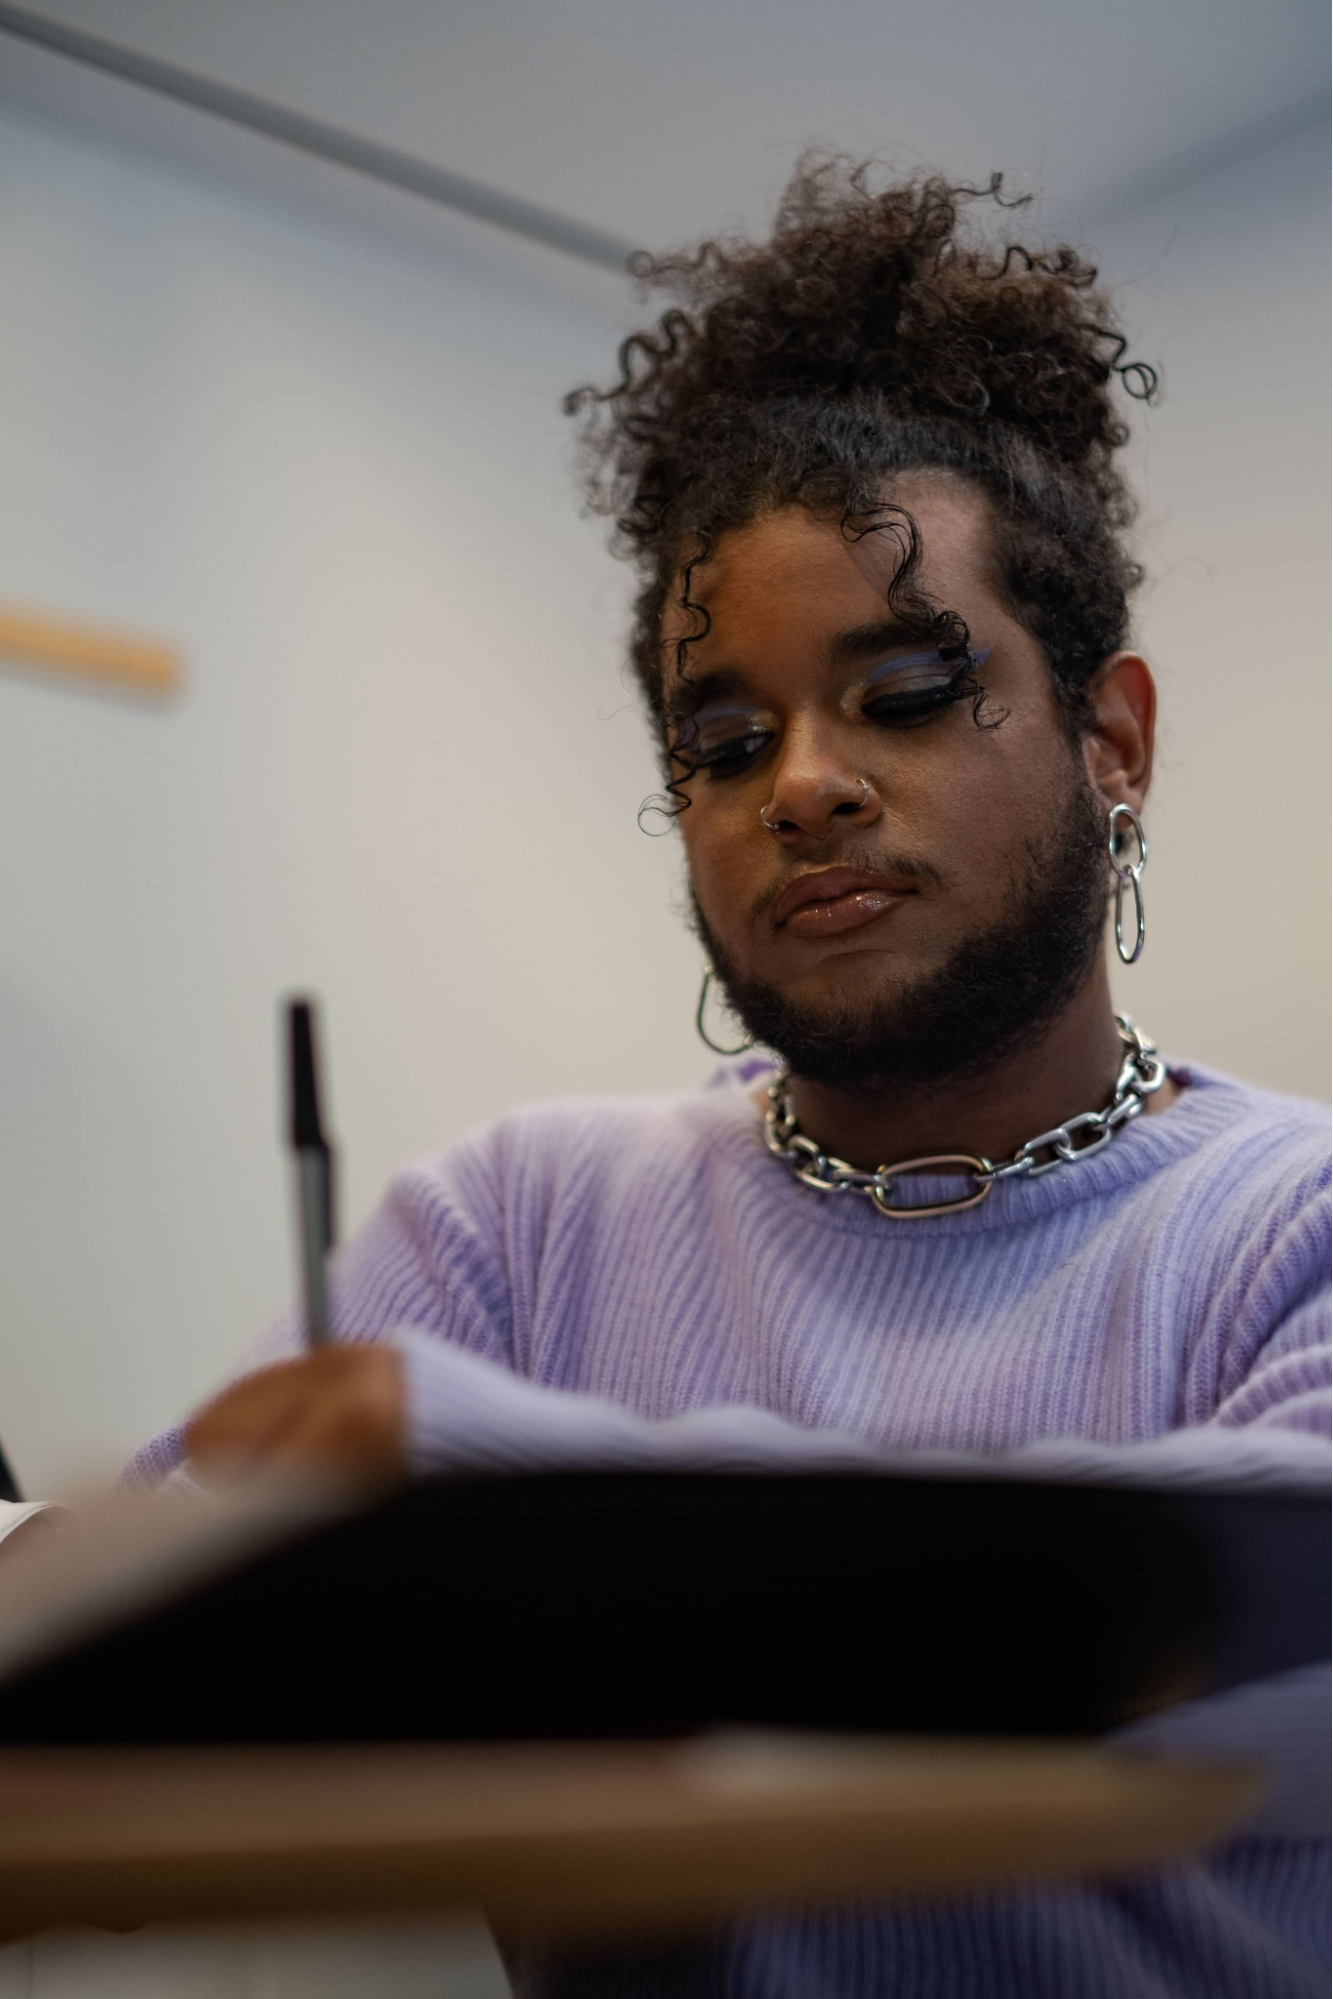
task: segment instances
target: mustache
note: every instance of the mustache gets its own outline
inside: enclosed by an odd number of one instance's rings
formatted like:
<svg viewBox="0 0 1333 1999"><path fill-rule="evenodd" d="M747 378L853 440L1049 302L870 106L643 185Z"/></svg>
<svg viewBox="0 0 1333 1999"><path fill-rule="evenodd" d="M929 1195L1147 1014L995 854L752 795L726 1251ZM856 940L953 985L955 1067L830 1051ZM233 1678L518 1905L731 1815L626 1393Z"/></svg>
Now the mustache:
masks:
<svg viewBox="0 0 1333 1999"><path fill-rule="evenodd" d="M823 866L847 868L937 887L945 883L943 872L930 863L912 855L888 853L850 844L834 854L824 853L801 857L799 863L789 867L761 893L751 908L751 919L766 916L793 882L812 870Z"/></svg>

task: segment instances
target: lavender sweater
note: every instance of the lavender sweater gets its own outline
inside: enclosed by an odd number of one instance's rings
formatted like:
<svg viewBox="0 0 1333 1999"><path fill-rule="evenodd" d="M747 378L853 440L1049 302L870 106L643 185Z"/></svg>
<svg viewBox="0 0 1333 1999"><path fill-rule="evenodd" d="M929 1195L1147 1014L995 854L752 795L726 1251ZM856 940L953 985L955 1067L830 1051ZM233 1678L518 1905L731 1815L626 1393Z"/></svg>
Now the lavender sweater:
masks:
<svg viewBox="0 0 1333 1999"><path fill-rule="evenodd" d="M858 1464L907 1461L925 1472L981 1453L979 1469L1095 1478L1303 1484L1326 1477L1329 1309L1327 1113L1193 1067L1172 1069L1186 1089L1167 1113L1138 1120L1097 1157L1032 1181L1001 1182L984 1205L956 1216L893 1224L863 1201L805 1190L766 1154L750 1090L761 1063L732 1063L708 1089L677 1097L566 1101L526 1107L404 1173L335 1269L334 1322L349 1337L394 1337L407 1357L412 1456L421 1468L529 1463ZM1250 1833L1196 1862L1126 1880L862 1912L758 1919L677 1954L526 1970L522 1990L563 1995L736 1995L736 1999L1140 1999L1274 1999L1323 1992L1325 1860L1303 1773L1319 1756L1305 1674L1141 1725L1141 1739L1272 1748L1277 1788ZM179 1431L140 1454L138 1476L159 1477L180 1459ZM264 1344L267 1357L295 1344L291 1323Z"/></svg>

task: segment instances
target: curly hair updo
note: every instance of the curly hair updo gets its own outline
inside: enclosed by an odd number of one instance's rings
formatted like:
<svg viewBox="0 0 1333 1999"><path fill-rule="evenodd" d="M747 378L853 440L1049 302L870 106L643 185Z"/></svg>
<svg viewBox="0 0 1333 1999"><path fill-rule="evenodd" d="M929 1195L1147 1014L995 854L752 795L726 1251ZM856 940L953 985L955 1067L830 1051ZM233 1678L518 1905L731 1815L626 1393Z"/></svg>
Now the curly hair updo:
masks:
<svg viewBox="0 0 1333 1999"><path fill-rule="evenodd" d="M1005 603L1044 649L1068 726L1075 734L1090 721L1087 686L1100 661L1126 642L1129 593L1140 577L1123 544L1134 504L1113 456L1129 435L1114 390L1150 400L1158 383L1153 369L1131 361L1094 267L1069 246L1034 249L993 242L960 226L966 205L989 199L1008 209L998 174L982 189L923 174L876 190L871 169L835 156L805 156L783 196L770 241L710 241L691 252L632 261L643 292L666 294L667 309L619 348L619 379L607 388L579 387L564 400L567 414L581 414L589 503L615 521L616 545L640 571L630 656L658 729L664 738L662 616L670 591L694 617L693 637L707 630L707 614L690 599L690 578L724 532L792 504L849 525L882 514L887 479L936 467L971 483L993 502L995 579ZM946 648L966 649L966 627L912 588L918 550L910 520L892 608Z"/></svg>

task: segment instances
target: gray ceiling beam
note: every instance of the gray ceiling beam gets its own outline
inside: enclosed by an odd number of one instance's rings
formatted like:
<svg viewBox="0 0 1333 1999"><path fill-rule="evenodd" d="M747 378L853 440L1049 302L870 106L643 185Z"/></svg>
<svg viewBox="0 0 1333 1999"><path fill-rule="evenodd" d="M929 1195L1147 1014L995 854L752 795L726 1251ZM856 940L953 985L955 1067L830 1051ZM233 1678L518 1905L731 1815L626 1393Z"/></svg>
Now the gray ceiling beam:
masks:
<svg viewBox="0 0 1333 1999"><path fill-rule="evenodd" d="M1095 229L1132 211L1176 193L1214 173L1241 163L1330 119L1329 91L1323 84L1310 95L1242 123L1102 189L1077 210L1081 230Z"/></svg>
<svg viewBox="0 0 1333 1999"><path fill-rule="evenodd" d="M33 44L329 162L593 264L623 273L635 246L617 236L547 208L246 92L0 0L0 33Z"/></svg>

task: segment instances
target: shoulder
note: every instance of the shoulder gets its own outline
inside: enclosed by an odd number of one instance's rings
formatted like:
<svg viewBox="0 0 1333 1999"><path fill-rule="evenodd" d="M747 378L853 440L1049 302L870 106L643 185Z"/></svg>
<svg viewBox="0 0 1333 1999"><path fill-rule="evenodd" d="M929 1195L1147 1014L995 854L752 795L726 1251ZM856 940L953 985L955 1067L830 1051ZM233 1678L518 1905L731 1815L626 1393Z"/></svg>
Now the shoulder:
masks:
<svg viewBox="0 0 1333 1999"><path fill-rule="evenodd" d="M1290 1206L1292 1200L1326 1198L1330 1179L1330 1107L1311 1100L1263 1089L1197 1064L1173 1065L1173 1072L1189 1085L1162 1124L1179 1115L1191 1126L1199 1163L1209 1181L1221 1178L1248 1204Z"/></svg>
<svg viewBox="0 0 1333 1999"><path fill-rule="evenodd" d="M382 1204L338 1260L336 1289L341 1320L358 1326L409 1325L440 1331L472 1348L512 1359L506 1343L517 1304L530 1295L539 1273L557 1263L580 1262L594 1239L607 1238L620 1250L651 1241L666 1201L707 1200L716 1162L728 1145L764 1156L753 1140L757 1117L742 1093L701 1090L674 1096L562 1099L521 1105L398 1172Z"/></svg>
<svg viewBox="0 0 1333 1999"><path fill-rule="evenodd" d="M757 1116L748 1098L749 1079L729 1075L697 1090L659 1095L561 1098L521 1104L404 1170L394 1184L401 1197L433 1204L443 1199L487 1212L555 1196L592 1195L599 1186L627 1189L648 1179L661 1185L721 1157L737 1159L753 1153Z"/></svg>
<svg viewBox="0 0 1333 1999"><path fill-rule="evenodd" d="M1256 1087L1197 1065L1180 1065L1174 1071L1189 1083L1178 1103L1160 1120L1160 1138L1178 1115L1194 1142L1169 1176L1176 1186L1176 1224L1184 1223L1201 1268L1220 1262L1232 1275L1225 1302L1234 1311L1244 1299L1268 1309L1327 1288L1330 1241L1330 1112L1326 1105ZM1141 1128L1159 1121L1140 1119Z"/></svg>
<svg viewBox="0 0 1333 1999"><path fill-rule="evenodd" d="M1333 1109L1325 1102L1268 1089L1235 1077L1202 1063L1171 1064L1173 1072L1226 1106L1229 1121L1269 1134L1282 1143L1311 1144L1327 1153L1333 1128Z"/></svg>

